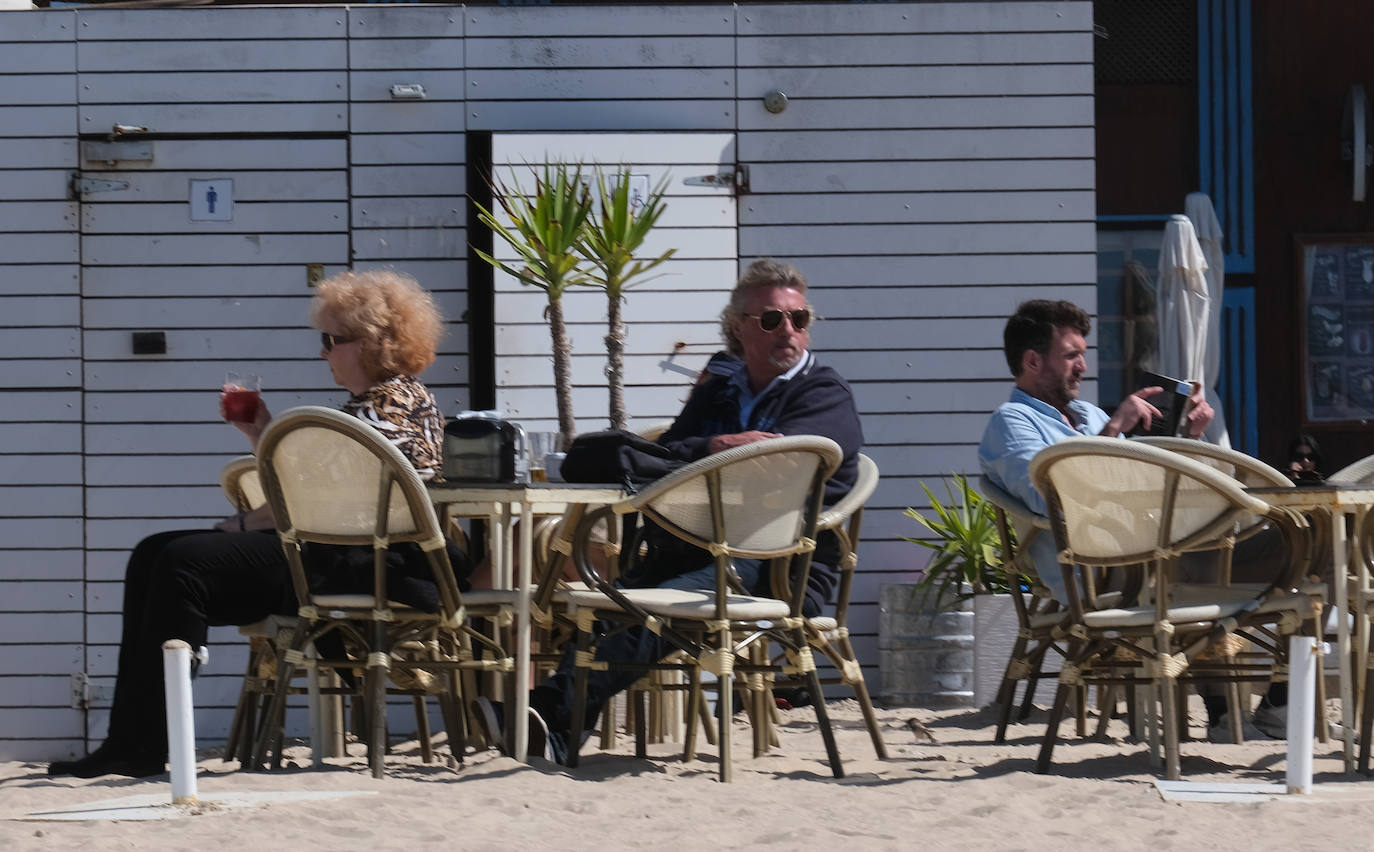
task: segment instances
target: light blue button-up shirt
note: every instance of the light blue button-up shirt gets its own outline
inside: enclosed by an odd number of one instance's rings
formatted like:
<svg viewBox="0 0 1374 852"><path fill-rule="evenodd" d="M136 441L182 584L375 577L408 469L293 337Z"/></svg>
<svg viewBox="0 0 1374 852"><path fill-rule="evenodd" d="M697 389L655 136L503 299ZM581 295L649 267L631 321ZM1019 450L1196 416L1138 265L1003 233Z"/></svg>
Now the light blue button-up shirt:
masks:
<svg viewBox="0 0 1374 852"><path fill-rule="evenodd" d="M1042 515L1048 513L1045 499L1032 485L1028 470L1031 458L1042 449L1069 437L1098 435L1111 418L1107 413L1095 405L1075 398L1068 406L1074 425L1070 425L1056 408L1016 388L1009 399L994 412L984 432L979 449L979 463L985 475L1004 490L1021 500L1030 510ZM1065 589L1052 536L1043 532L1031 543L1030 554L1041 581L1060 601L1064 600Z"/></svg>

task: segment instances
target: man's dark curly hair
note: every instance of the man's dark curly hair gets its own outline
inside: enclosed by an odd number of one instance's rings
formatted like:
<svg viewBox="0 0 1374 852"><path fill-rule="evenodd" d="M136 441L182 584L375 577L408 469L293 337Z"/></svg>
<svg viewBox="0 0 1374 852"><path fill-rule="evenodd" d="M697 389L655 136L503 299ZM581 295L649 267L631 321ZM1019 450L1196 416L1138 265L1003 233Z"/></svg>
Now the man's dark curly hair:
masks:
<svg viewBox="0 0 1374 852"><path fill-rule="evenodd" d="M1013 376L1020 376L1024 351L1030 350L1046 356L1056 328L1069 328L1086 337L1091 330L1091 321L1087 313L1073 303L1063 300L1034 299L1020 303L1015 314L1008 319L1004 331L1004 354Z"/></svg>

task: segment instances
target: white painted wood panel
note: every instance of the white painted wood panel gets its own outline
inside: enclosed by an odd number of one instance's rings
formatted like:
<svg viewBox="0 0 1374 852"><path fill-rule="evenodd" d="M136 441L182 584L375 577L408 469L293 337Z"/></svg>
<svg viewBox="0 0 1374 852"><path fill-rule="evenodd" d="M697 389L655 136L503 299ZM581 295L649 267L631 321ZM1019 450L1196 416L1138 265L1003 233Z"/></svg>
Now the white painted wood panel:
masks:
<svg viewBox="0 0 1374 852"><path fill-rule="evenodd" d="M27 170L29 171L0 172L0 197L20 201L62 199L69 195L71 172L55 170Z"/></svg>
<svg viewBox="0 0 1374 852"><path fill-rule="evenodd" d="M928 33L1013 32L1039 32L1069 29L1092 30L1091 3L1087 2L938 2L875 4L856 15L851 7L841 4L796 4L747 6L738 19L738 31L743 34L784 32L803 33L923 32Z"/></svg>
<svg viewBox="0 0 1374 852"><path fill-rule="evenodd" d="M348 67L353 70L460 69L464 67L465 47L463 40L455 38L386 38L355 40L350 42ZM405 82L399 79L395 82Z"/></svg>
<svg viewBox="0 0 1374 852"><path fill-rule="evenodd" d="M341 38L346 34L343 9L324 7L293 7L274 9L272 15L254 14L252 10L239 7L222 7L207 9L160 9L156 15L147 15L144 10L88 9L81 16L80 37L82 41L107 40L127 43L141 39L162 39L184 42L211 37L225 41L256 39L276 40Z"/></svg>
<svg viewBox="0 0 1374 852"><path fill-rule="evenodd" d="M765 92L774 87L807 98L848 97L858 91L869 97L943 97L1045 95L1093 91L1093 69L1091 63L1065 64L1035 65L956 65L904 66L881 69L844 67L790 67L740 68L738 72L740 93Z"/></svg>
<svg viewBox="0 0 1374 852"><path fill-rule="evenodd" d="M806 130L819 126L843 126L857 129L938 128L957 126L962 128L1041 127L1092 127L1094 118L1092 95L1079 96L959 97L924 98L919 109L895 113L893 100L885 98L795 98L783 114L773 115L762 109L740 109L740 130Z"/></svg>
<svg viewBox="0 0 1374 852"><path fill-rule="evenodd" d="M216 484L211 486L167 488L160 486L138 487L88 487L86 518L102 518L200 516L227 516L230 512L220 488Z"/></svg>
<svg viewBox="0 0 1374 852"><path fill-rule="evenodd" d="M344 263L348 255L348 237L342 234L257 234L227 235L177 235L151 238L133 235L108 236L94 235L82 238L83 260L90 265L127 265L143 262L153 265L180 265L212 262L229 264L292 263Z"/></svg>
<svg viewBox="0 0 1374 852"><path fill-rule="evenodd" d="M191 221L189 204L185 201L169 204L147 203L106 203L84 205L82 229L84 234L151 234L259 232L263 233L338 232L347 227L347 205L343 202L293 202L255 203L235 197L232 221ZM0 220L3 220L3 207L0 205Z"/></svg>
<svg viewBox="0 0 1374 852"><path fill-rule="evenodd" d="M971 255L957 253L905 256L897 264L887 255L858 255L845 258L810 257L800 264L811 283L823 282L828 286L842 287L855 285L902 286L916 287L929 286L1005 284L1048 285L1064 284L1081 293L1085 285L1091 285L1095 295L1096 257L1086 251L1080 254L1060 255L1019 255L1011 263L1003 256ZM1044 290L1028 298L1044 295Z"/></svg>
<svg viewBox="0 0 1374 852"><path fill-rule="evenodd" d="M12 41L17 42L67 40L72 39L76 21L75 15L70 11L56 10L46 10L40 14L33 14L28 10L7 10L0 13L0 41Z"/></svg>
<svg viewBox="0 0 1374 852"><path fill-rule="evenodd" d="M350 148L350 162L356 166L371 165L428 164L461 162L465 155L465 142L463 133L426 133L400 134L353 134Z"/></svg>
<svg viewBox="0 0 1374 852"><path fill-rule="evenodd" d="M78 70L83 73L102 72L174 71L179 72L229 71L245 68L268 71L316 70L322 68L347 68L347 43L341 39L317 38L295 38L290 39L247 41L240 40L98 41L83 41L79 57ZM146 32L145 37L157 35Z"/></svg>
<svg viewBox="0 0 1374 852"><path fill-rule="evenodd" d="M817 35L741 36L737 43L739 66L744 67L807 66L852 66L885 65L897 62L918 65L972 64L987 60L997 64L1014 63L1037 64L1042 63L1093 62L1093 45L1090 31L1072 32L1042 32L1029 37L1021 33L991 33L981 32L938 34L852 35L827 34Z"/></svg>
<svg viewBox="0 0 1374 852"><path fill-rule="evenodd" d="M44 422L80 421L81 416L80 393L71 391L52 391L32 390L25 393L25 405L21 407L6 407L0 410L0 423L15 422Z"/></svg>
<svg viewBox="0 0 1374 852"><path fill-rule="evenodd" d="M967 288L955 286L931 286L912 291L896 287L830 287L813 281L807 295L818 310L820 320L815 327L818 333L826 329L830 320L886 316L897 306L913 305L921 318L989 316L998 318L999 323L1011 314L1020 302L1037 296L1036 287L987 285L979 288L980 298L972 303L967 298ZM1079 295L1086 297L1095 293L1095 288L1085 284L1077 288ZM1000 346L1001 325L990 345ZM861 346L856 340L852 345Z"/></svg>
<svg viewBox="0 0 1374 852"><path fill-rule="evenodd" d="M77 114L75 106L0 106L0 137L27 137L32 136L49 137L75 134L77 126Z"/></svg>
<svg viewBox="0 0 1374 852"><path fill-rule="evenodd" d="M76 204L72 202L39 202L35 201L13 202L0 201L0 230L11 232L67 231L76 229Z"/></svg>
<svg viewBox="0 0 1374 852"><path fill-rule="evenodd" d="M62 550L19 549L6 551L4 560L0 560L0 578L8 580L61 579L82 580L84 576L84 554L78 547L78 543L74 543L71 548ZM0 664L0 674L5 674L4 666ZM79 493L80 489L74 486L70 489Z"/></svg>
<svg viewBox="0 0 1374 852"><path fill-rule="evenodd" d="M84 74L81 79L81 100L83 104L106 103L133 104L140 103L261 103L339 101L348 99L348 79L345 71L275 71L258 71L196 72L173 74L151 72Z"/></svg>
<svg viewBox="0 0 1374 852"><path fill-rule="evenodd" d="M572 75L557 68L516 69L476 68L469 72L468 98L473 101L534 100L553 100L557 99L594 100L614 96L637 100L667 98L732 97L735 93L735 70L727 67L696 67L692 68L647 68L628 73L622 68L599 69L589 68ZM753 88L741 87L741 92L753 92Z"/></svg>
<svg viewBox="0 0 1374 852"><path fill-rule="evenodd" d="M251 371L264 376L263 398L270 408L281 410L273 401L273 391L296 393L315 388L338 400L334 405L342 405L348 396L332 384L327 364L319 355L319 333L310 333L314 338L312 351L299 353L308 360L267 361L257 352L248 357L241 349L239 357L226 361L90 361L85 368L88 410L94 420L108 420L117 412L126 412L127 419L152 418L148 409L139 406L152 400L131 399L125 394L109 394L97 389L148 392L152 391L205 389L198 395L190 395L182 404L200 403L202 419L218 420L218 392L225 370ZM437 379L466 370L466 357L442 355L424 373ZM310 342L306 332L301 332L302 344ZM179 415L172 415L173 420L181 419Z"/></svg>
<svg viewBox="0 0 1374 852"><path fill-rule="evenodd" d="M78 582L62 581L0 581L0 611L9 613L81 611L83 602L82 584Z"/></svg>
<svg viewBox="0 0 1374 852"><path fill-rule="evenodd" d="M6 75L0 76L0 85L4 85L9 93L5 100L12 104L20 105L71 104L76 103L76 74L26 74L12 76Z"/></svg>
<svg viewBox="0 0 1374 852"><path fill-rule="evenodd" d="M309 202L348 199L347 171L341 168L337 170L275 171L247 171L224 169L155 172L103 171L83 168L83 175L92 179L125 181L130 184L128 190L92 197L102 208L111 203L130 202L171 202L180 205L183 219L188 215L189 180L232 178L237 220L238 205L254 202L269 201Z"/></svg>
<svg viewBox="0 0 1374 852"><path fill-rule="evenodd" d="M423 86L426 101L444 101L463 100L466 94L465 71L459 70L409 69L401 76L394 70L366 71L354 71L349 74L349 98L353 103L370 102L389 102L393 100L390 90L393 85L400 83L417 83ZM427 128L432 131L440 128Z"/></svg>
<svg viewBox="0 0 1374 852"><path fill-rule="evenodd" d="M1090 159L1040 160L1013 160L982 161L921 161L809 163L803 168L793 163L752 163L750 171L751 188L755 194L797 192L886 192L898 188L920 192L1058 190L1092 191L1095 183L1094 162Z"/></svg>
<svg viewBox="0 0 1374 852"><path fill-rule="evenodd" d="M190 486L199 487L217 481L223 467L234 455L174 457L158 454L147 455L93 456L87 461L86 482L88 486L97 487L133 483L142 481L162 483L166 487Z"/></svg>
<svg viewBox="0 0 1374 852"><path fill-rule="evenodd" d="M375 198L353 199L351 221L354 228L379 228L400 226L414 228L424 227L465 228L467 218L467 198L459 196L421 198Z"/></svg>
<svg viewBox="0 0 1374 852"><path fill-rule="evenodd" d="M419 101L389 100L381 103L355 102L351 105L349 130L358 133L400 132L451 132L465 130L464 105L459 101L429 100Z"/></svg>
<svg viewBox="0 0 1374 852"><path fill-rule="evenodd" d="M353 197L436 195L447 196L466 193L466 170L460 163L441 165L355 166L351 171Z"/></svg>
<svg viewBox="0 0 1374 852"><path fill-rule="evenodd" d="M6 325L17 328L47 326L77 325L80 320L80 305L78 300L70 296L10 296L0 297L0 316L6 316ZM27 235L33 241L41 241L42 237L38 235ZM0 239L0 248L4 242Z"/></svg>
<svg viewBox="0 0 1374 852"><path fill-rule="evenodd" d="M378 38L413 37L462 36L464 32L463 8L455 6L432 7L396 6L373 6L369 7L350 7L349 12L349 36L355 40Z"/></svg>
<svg viewBox="0 0 1374 852"><path fill-rule="evenodd" d="M152 104L114 105L86 104L81 107L81 133L107 132L116 124L146 126L153 133L267 133L341 132L347 129L346 108L343 104L199 104Z"/></svg>
<svg viewBox="0 0 1374 852"><path fill-rule="evenodd" d="M121 161L117 170L122 173L145 170L164 171L189 170L207 170L216 171L273 169L301 173L328 168L338 168L347 163L347 142L343 139L293 139L284 146L280 140L262 139L196 139L154 140L155 157L154 161ZM85 161L83 165L94 173L109 169L105 161Z"/></svg>
<svg viewBox="0 0 1374 852"><path fill-rule="evenodd" d="M1093 130L1088 128L989 128L972 131L949 129L836 131L820 130L809 132L755 131L741 133L739 137L740 156L744 162L764 161L917 160L963 160L1049 158L1092 158L1095 154Z"/></svg>
<svg viewBox="0 0 1374 852"><path fill-rule="evenodd" d="M73 636L80 637L79 625L77 631L66 638L66 644L59 643L35 644L25 646L24 653L0 653L0 675L6 676L23 675L68 675L73 671L79 670L83 655L83 645L71 641Z"/></svg>
<svg viewBox="0 0 1374 852"><path fill-rule="evenodd" d="M465 228L422 227L394 229L354 229L352 237L354 258L381 259L421 257L419 258L463 258L467 256L468 242Z"/></svg>
<svg viewBox="0 0 1374 852"><path fill-rule="evenodd" d="M1021 223L908 224L886 225L880 230L849 224L768 226L755 227L740 231L740 254L776 253L783 256L881 254L899 246L910 252L933 253L945 250L961 253L1005 253L1016 254L1081 252L1096 257L1090 249L1096 234L1094 222L1055 223L1051 222Z"/></svg>
<svg viewBox="0 0 1374 852"><path fill-rule="evenodd" d="M800 224L841 222L886 224L913 223L1059 221L1095 221L1095 193L1090 190L1044 192L915 193L849 194L832 196L824 206L805 203L811 199L802 194L751 195L740 207L740 224Z"/></svg>
<svg viewBox="0 0 1374 852"><path fill-rule="evenodd" d="M0 233L0 257L9 263L34 263L77 262L79 258L78 236L74 233L58 233L18 234Z"/></svg>
<svg viewBox="0 0 1374 852"><path fill-rule="evenodd" d="M75 164L78 150L76 140L69 137L55 138L16 138L0 139L0 162L8 169L68 168Z"/></svg>
<svg viewBox="0 0 1374 852"><path fill-rule="evenodd" d="M552 126L565 128L569 131L624 131L647 127L668 131L731 130L735 125L734 100L673 101L635 100L559 101L555 100L517 103L486 101L469 103L468 130L517 131L540 131Z"/></svg>
<svg viewBox="0 0 1374 852"><path fill-rule="evenodd" d="M493 36L548 37L582 36L603 36L608 30L629 35L659 35L676 36L711 33L727 36L733 34L736 17L730 7L703 3L653 6L621 6L613 10L613 21L609 23L604 14L589 13L589 10L561 7L542 8L537 15L515 8L480 6L467 9L467 34L472 41Z"/></svg>
<svg viewBox="0 0 1374 852"><path fill-rule="evenodd" d="M10 35L6 29L0 32L0 74L39 73L67 73L73 70L76 54L75 43L14 43L8 41ZM19 17L14 13L1 13L6 25ZM10 98L6 96L5 101L10 102Z"/></svg>
<svg viewBox="0 0 1374 852"><path fill-rule="evenodd" d="M543 67L572 68L735 67L735 40L724 36L642 37L598 36L560 37L554 38L483 38L470 40L467 50L467 65L472 68L502 68Z"/></svg>
<svg viewBox="0 0 1374 852"><path fill-rule="evenodd" d="M186 363L166 366L176 369L192 369L201 361L240 357L244 352L252 352L254 357L265 360L311 358L318 355L321 341L317 332L305 327L305 319L302 314L300 327L276 328L254 327L223 329L199 328L167 331L168 350ZM88 329L82 336L85 358L88 370L96 368L99 362L110 360L130 360L132 356L130 330L96 330ZM439 352L461 358L464 353L462 340L446 336L440 343ZM99 393L99 388L92 388L91 393ZM453 312L447 305L446 312Z"/></svg>

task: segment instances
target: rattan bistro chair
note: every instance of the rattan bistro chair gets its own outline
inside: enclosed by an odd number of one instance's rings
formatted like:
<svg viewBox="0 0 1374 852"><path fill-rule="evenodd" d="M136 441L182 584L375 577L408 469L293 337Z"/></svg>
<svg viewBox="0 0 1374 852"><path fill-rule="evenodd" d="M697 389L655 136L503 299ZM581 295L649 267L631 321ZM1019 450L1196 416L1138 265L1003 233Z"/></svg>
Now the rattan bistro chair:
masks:
<svg viewBox="0 0 1374 852"><path fill-rule="evenodd" d="M1108 685L1147 683L1156 691L1164 722L1165 775L1171 780L1179 778L1178 725L1175 694L1179 681L1269 680L1269 673L1237 675L1229 665L1211 666L1197 661L1198 654L1222 637L1240 631L1273 636L1272 653L1282 660L1283 638L1311 619L1312 599L1295 591L1305 573L1309 548L1306 519L1246 493L1235 480L1208 466L1166 450L1120 439L1085 437L1066 440L1040 451L1029 464L1032 482L1046 497L1068 595L1067 648L1036 771L1047 772L1069 690L1081 683ZM1283 531L1292 558L1264 588L1190 585L1187 594L1175 595L1174 573L1180 553L1218 549L1253 517L1262 517ZM1100 568L1144 572L1138 598L1103 607L1085 597L1079 583L1079 572Z"/></svg>
<svg viewBox="0 0 1374 852"><path fill-rule="evenodd" d="M364 668L369 763L374 777L382 777L386 742L385 704L391 670L428 671L446 723L453 760L462 760L466 739L466 721L459 669L512 671L513 657L469 625L469 616L500 617L510 601L496 598L480 606L460 594L435 510L415 469L388 439L360 419L329 408L302 406L279 414L262 434L258 446L259 471L291 571L299 607L296 627L277 659L276 689L257 738L253 763L260 765L275 744L274 766L281 761L281 723L289 680L304 661L303 650L328 632L337 631L362 650L359 659L321 659L316 665L342 669ZM304 544L370 547L374 553L373 587L369 594L315 594L309 586L300 548ZM423 551L438 591L439 610L430 614L387 599L387 550L401 543L414 543ZM391 652L398 645L425 650L398 660ZM472 652L474 641L489 651L479 659Z"/></svg>
<svg viewBox="0 0 1374 852"><path fill-rule="evenodd" d="M1048 519L1031 511L1023 502L983 475L979 487L981 494L993 507L999 535L1002 568L1011 589L1018 589L1024 576L1032 579L1030 595L1013 592L1011 601L1018 620L1018 630L995 701L999 714L995 743L1005 742L1006 731L1015 701L1018 682L1026 681L1026 689L1017 720L1022 721L1029 716L1038 683L1042 677L1057 675L1057 671L1044 672L1045 661L1052 651L1056 657L1062 657L1063 624L1068 614L1041 583L1030 556L1029 545L1038 537L1051 535ZM1081 690L1077 707L1082 709L1086 690Z"/></svg>
<svg viewBox="0 0 1374 852"><path fill-rule="evenodd" d="M848 618L849 600L858 563L857 551L865 505L875 490L879 480L879 469L872 459L861 453L858 457L858 470L855 484L843 498L822 513L817 524L818 531L831 531L838 539L840 550L838 565L839 577L835 598L834 614L806 618L805 633L811 649L825 655L836 669L838 675L820 678L822 684L841 683L850 688L859 704L877 757L886 760L888 755L859 662L849 637ZM789 560L779 559L772 563L772 583L776 595L786 598L790 581ZM790 675L788 686L805 686L799 681L800 675ZM824 695L815 695L813 700L824 701Z"/></svg>
<svg viewBox="0 0 1374 852"><path fill-rule="evenodd" d="M615 504L589 512L574 535L573 558L589 590L560 592L557 598L571 611L577 626L576 690L568 764L577 765L577 733L582 729L588 673L592 665L614 667L618 664L595 660L592 646L596 621L612 631L637 625L654 631L687 657L686 669L690 682L686 716L693 719L703 705L699 673L704 670L718 675L721 728L718 738L721 781L731 780L730 724L738 676L750 695L748 708L755 719L755 754L766 745L759 735L771 702L765 678L777 672L768 655L770 644L782 648L787 666L803 676L816 700L815 711L834 775L843 775L808 637L802 608L825 482L843 458L834 441L818 436L789 436L734 448L694 462ZM637 511L669 533L714 555L717 590L619 589L599 575L587 552L598 524ZM792 559L789 595L786 600L745 595L732 566L733 558ZM684 757L694 754L696 725L688 725ZM639 671L675 665L660 663L635 666Z"/></svg>

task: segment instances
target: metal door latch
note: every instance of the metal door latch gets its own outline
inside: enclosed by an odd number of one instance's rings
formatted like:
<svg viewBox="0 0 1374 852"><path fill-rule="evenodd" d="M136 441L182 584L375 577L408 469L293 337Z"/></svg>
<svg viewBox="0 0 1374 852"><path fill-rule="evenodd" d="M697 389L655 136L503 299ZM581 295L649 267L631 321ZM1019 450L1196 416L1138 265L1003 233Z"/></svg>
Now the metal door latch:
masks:
<svg viewBox="0 0 1374 852"><path fill-rule="evenodd" d="M683 180L684 185L718 187L733 189L736 194L743 194L749 191L749 174L747 165L736 164L732 171L719 172L715 174L688 177Z"/></svg>

